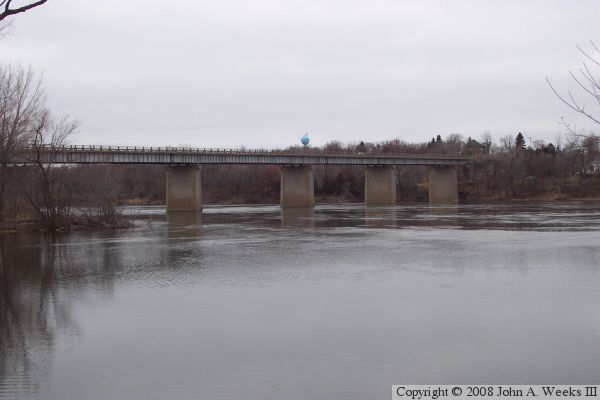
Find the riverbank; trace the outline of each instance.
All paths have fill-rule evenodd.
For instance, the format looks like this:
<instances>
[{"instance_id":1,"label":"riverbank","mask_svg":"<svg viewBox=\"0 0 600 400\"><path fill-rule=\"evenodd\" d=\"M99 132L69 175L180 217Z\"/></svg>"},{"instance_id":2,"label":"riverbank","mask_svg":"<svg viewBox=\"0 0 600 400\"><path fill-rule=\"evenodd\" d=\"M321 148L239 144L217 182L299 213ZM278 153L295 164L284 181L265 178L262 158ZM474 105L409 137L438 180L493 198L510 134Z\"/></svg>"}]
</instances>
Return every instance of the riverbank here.
<instances>
[{"instance_id":1,"label":"riverbank","mask_svg":"<svg viewBox=\"0 0 600 400\"><path fill-rule=\"evenodd\" d=\"M110 221L99 218L80 217L72 219L68 224L51 229L42 225L39 221L31 220L15 220L5 221L0 223L0 234L22 233L33 232L62 232L84 230L124 229L132 228L133 224L128 216L119 216L118 219Z\"/></svg>"}]
</instances>

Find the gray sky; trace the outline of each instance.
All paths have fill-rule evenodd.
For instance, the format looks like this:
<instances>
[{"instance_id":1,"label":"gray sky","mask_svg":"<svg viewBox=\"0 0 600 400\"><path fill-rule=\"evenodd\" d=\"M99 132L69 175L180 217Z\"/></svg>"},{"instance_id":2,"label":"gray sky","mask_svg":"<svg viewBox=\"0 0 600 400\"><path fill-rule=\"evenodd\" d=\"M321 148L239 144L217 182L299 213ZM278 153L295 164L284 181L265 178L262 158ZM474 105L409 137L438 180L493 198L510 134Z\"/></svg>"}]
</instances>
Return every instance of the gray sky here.
<instances>
[{"instance_id":1,"label":"gray sky","mask_svg":"<svg viewBox=\"0 0 600 400\"><path fill-rule=\"evenodd\" d=\"M567 71L578 68L583 60L574 45L587 46L590 39L600 43L600 0L522 1L278 0L86 1L76 0L49 0L47 4L15 18L10 35L0 42L0 62L20 62L44 73L49 105L55 114L69 114L83 123L74 143L129 145L189 145L203 147L282 147L299 143L301 134L308 131L315 146L330 141L375 141L396 138L423 142L438 134L459 133L477 138L487 129L496 138L521 131L532 137L553 141L562 130L558 123L562 116L582 128L593 128L592 124L572 113L555 98L545 82L546 75L561 89L572 87Z\"/></svg>"}]
</instances>

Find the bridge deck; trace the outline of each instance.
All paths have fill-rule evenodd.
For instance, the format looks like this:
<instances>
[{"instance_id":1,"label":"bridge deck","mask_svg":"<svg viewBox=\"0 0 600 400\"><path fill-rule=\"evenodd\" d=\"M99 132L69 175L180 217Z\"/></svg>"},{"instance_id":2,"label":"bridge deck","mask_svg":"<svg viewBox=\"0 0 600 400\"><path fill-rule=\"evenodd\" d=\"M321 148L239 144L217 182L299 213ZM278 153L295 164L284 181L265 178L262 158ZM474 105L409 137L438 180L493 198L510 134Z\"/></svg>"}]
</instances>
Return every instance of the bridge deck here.
<instances>
[{"instance_id":1,"label":"bridge deck","mask_svg":"<svg viewBox=\"0 0 600 400\"><path fill-rule=\"evenodd\" d=\"M53 147L45 146L40 149L26 149L14 163L28 164L37 159L44 163L63 164L164 164L168 165L219 164L265 164L288 165L422 165L437 166L462 165L469 161L470 157L445 155L417 154L380 154L336 152L324 152L313 149L283 150L215 149L160 147L69 146Z\"/></svg>"}]
</instances>

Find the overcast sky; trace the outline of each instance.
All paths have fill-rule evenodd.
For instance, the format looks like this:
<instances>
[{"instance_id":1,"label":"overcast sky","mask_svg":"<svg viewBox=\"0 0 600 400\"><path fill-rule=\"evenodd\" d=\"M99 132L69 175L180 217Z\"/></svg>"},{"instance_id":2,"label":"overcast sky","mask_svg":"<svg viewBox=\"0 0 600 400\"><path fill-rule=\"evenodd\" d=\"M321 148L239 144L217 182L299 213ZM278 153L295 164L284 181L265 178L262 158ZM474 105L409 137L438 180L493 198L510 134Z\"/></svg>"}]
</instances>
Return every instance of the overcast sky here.
<instances>
[{"instance_id":1,"label":"overcast sky","mask_svg":"<svg viewBox=\"0 0 600 400\"><path fill-rule=\"evenodd\" d=\"M49 106L56 115L67 114L81 120L81 129L73 143L129 145L189 145L203 147L281 147L299 143L301 135L308 131L315 146L330 141L376 141L397 138L413 141L428 141L433 135L457 133L478 138L486 130L496 137L523 131L529 137L553 141L562 130L558 123L562 116L584 129L594 127L558 102L545 82L546 75L560 88L572 87L567 71L578 69L584 58L574 46L589 48L588 40L600 41L600 0L521 1L279 0L86 1L76 0L49 0L47 4L14 18L10 35L0 41L0 61L25 64L44 74Z\"/></svg>"}]
</instances>

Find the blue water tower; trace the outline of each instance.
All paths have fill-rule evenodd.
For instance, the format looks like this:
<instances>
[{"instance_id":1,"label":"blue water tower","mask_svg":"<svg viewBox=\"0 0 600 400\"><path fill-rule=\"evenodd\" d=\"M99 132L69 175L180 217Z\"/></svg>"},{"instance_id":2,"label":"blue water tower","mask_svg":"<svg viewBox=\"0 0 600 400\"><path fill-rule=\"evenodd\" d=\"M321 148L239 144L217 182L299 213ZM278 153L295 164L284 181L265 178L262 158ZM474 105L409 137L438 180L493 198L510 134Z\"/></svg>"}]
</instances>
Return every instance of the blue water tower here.
<instances>
[{"instance_id":1,"label":"blue water tower","mask_svg":"<svg viewBox=\"0 0 600 400\"><path fill-rule=\"evenodd\" d=\"M301 142L305 147L309 144L310 140L308 133L305 133L301 138Z\"/></svg>"}]
</instances>

